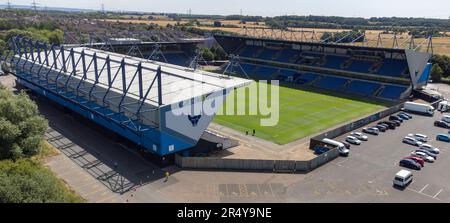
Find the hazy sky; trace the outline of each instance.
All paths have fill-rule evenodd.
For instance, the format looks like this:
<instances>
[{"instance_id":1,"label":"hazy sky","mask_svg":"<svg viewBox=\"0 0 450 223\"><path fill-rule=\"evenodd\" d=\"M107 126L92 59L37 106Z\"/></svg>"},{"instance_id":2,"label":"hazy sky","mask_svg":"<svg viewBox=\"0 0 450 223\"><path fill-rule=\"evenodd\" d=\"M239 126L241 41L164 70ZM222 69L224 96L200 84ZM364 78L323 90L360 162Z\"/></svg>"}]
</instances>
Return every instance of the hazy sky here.
<instances>
[{"instance_id":1,"label":"hazy sky","mask_svg":"<svg viewBox=\"0 0 450 223\"><path fill-rule=\"evenodd\" d=\"M371 17L385 17L383 16L411 17L449 18L450 14L450 0L228 0L227 0L35 0L41 6L48 6L78 8L100 9L103 2L107 10L125 10L155 12L163 12L186 13L190 7L193 14L219 14L223 15L234 14L239 14L242 8L244 15L252 15L273 16L289 14L304 15L325 15L348 16ZM33 0L9 0L13 4L22 4L29 5ZM7 2L7 0L0 0L0 2Z\"/></svg>"}]
</instances>

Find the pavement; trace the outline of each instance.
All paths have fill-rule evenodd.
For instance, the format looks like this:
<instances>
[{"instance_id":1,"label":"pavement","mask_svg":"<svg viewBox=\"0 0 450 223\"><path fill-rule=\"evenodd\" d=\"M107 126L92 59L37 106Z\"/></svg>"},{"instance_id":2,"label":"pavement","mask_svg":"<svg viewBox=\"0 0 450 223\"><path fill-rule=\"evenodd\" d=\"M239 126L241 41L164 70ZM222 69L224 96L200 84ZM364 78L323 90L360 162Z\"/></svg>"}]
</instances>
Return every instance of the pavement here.
<instances>
[{"instance_id":1,"label":"pavement","mask_svg":"<svg viewBox=\"0 0 450 223\"><path fill-rule=\"evenodd\" d=\"M447 131L433 126L433 121L439 119L440 113L433 118L415 115L413 120L407 122L399 128L376 137L370 137L369 141L358 147L353 147L348 158L340 157L308 174L288 174L200 171L186 171L176 167L160 168L125 146L113 136L88 125L61 109L42 99L36 99L42 113L49 121L51 129L46 133L51 143L60 148L61 154L50 159L46 165L79 194L91 202L121 202L128 203L177 202L188 203L211 202L367 202L450 202L450 180L446 171L450 166L450 144L433 141L429 142L443 151L435 164L427 164L422 171L414 171L415 181L404 191L392 187L393 176L401 169L398 165L399 160L415 149L400 142L409 133L424 133L433 139L437 133L446 133ZM11 81L11 76L0 77L0 83ZM164 174L167 170L171 174L166 181Z\"/></svg>"}]
</instances>

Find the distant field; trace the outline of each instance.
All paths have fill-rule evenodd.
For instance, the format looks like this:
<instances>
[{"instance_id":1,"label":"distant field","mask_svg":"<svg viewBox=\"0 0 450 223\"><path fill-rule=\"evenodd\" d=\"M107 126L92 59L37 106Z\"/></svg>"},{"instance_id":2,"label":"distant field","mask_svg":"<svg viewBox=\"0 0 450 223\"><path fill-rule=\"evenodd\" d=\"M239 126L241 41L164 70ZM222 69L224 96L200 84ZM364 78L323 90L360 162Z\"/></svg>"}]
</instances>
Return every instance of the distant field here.
<instances>
[{"instance_id":1,"label":"distant field","mask_svg":"<svg viewBox=\"0 0 450 223\"><path fill-rule=\"evenodd\" d=\"M205 30L220 30L234 33L251 35L250 31L246 33L243 28L244 26L249 28L253 27L264 28L268 27L263 23L257 23L249 22L246 24L240 24L240 20L225 20L221 21L223 25L232 25L238 27L214 27L208 26L213 24L214 20L201 19L197 20L202 24L209 24L196 27ZM146 24L156 24L160 26L175 25L179 21L172 20L166 17L154 17L154 20L148 20L143 16L140 20L135 17L131 19L131 16L124 16L123 19L115 20L117 19L105 20L109 22L135 23ZM433 40L434 53L450 56L450 37L435 37ZM367 30L366 37L367 42L363 43L367 46L377 46L378 34L383 30ZM344 29L324 29L302 28L291 28L294 30L315 31L316 38L320 39L324 32L336 32L349 31ZM393 47L393 34L382 34L382 45L389 48ZM404 48L409 46L407 33L398 36L398 44L403 44L400 46ZM289 40L302 40L302 34L297 32L294 36L288 35L284 35L283 38ZM271 32L270 30L265 30L267 37L280 37L280 31ZM310 40L312 37L312 33L305 33L303 38ZM415 41L416 44L424 43L424 38L416 38ZM189 22L189 20L185 19L178 23L185 24ZM419 50L424 51L426 50L426 44ZM361 43L355 43L355 45L361 45ZM262 34L260 31L258 35Z\"/></svg>"},{"instance_id":2,"label":"distant field","mask_svg":"<svg viewBox=\"0 0 450 223\"><path fill-rule=\"evenodd\" d=\"M217 116L215 122L219 124L242 132L256 130L256 136L262 139L274 142L281 145L289 143L320 132L335 126L377 111L382 109L386 106L380 104L349 99L318 93L284 87L280 87L280 119L278 125L271 127L260 127L260 121L263 116ZM236 98L234 104L238 101L244 101L248 104L249 97ZM229 97L224 106L233 103L232 98Z\"/></svg>"}]
</instances>

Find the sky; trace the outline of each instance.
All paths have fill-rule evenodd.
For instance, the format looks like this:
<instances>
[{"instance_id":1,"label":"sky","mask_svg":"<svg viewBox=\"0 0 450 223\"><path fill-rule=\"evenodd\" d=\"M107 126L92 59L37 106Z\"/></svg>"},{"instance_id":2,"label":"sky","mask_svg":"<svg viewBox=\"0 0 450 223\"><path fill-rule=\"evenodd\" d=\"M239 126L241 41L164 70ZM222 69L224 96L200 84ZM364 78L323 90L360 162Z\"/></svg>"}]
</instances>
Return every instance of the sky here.
<instances>
[{"instance_id":1,"label":"sky","mask_svg":"<svg viewBox=\"0 0 450 223\"><path fill-rule=\"evenodd\" d=\"M244 15L276 16L289 14L290 15L322 15L331 16L362 17L366 18L375 17L389 17L393 16L402 17L416 17L439 18L449 19L450 13L450 0L35 0L40 6L65 7L72 8L95 9L100 10L102 2L107 10L123 10L149 12L186 13L190 8L193 14L214 14L221 15L240 14L241 9ZM32 0L10 0L11 4L31 5ZM6 0L0 0L0 4L8 2Z\"/></svg>"}]
</instances>

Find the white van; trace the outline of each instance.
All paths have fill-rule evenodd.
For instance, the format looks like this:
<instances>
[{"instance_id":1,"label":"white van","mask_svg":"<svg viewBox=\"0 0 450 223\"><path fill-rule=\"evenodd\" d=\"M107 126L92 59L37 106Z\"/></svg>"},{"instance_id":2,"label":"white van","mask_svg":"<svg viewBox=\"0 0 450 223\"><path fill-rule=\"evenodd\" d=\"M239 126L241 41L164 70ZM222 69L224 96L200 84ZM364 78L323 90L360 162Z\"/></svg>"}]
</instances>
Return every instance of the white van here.
<instances>
[{"instance_id":1,"label":"white van","mask_svg":"<svg viewBox=\"0 0 450 223\"><path fill-rule=\"evenodd\" d=\"M410 171L402 170L401 171L397 173L393 181L394 186L398 186L399 187L404 188L410 184L413 180L413 175Z\"/></svg>"},{"instance_id":2,"label":"white van","mask_svg":"<svg viewBox=\"0 0 450 223\"><path fill-rule=\"evenodd\" d=\"M325 138L325 139L322 140L323 142L336 146L339 151L340 154L344 156L348 156L350 152L350 150L346 148L344 144L340 142L333 140Z\"/></svg>"}]
</instances>

